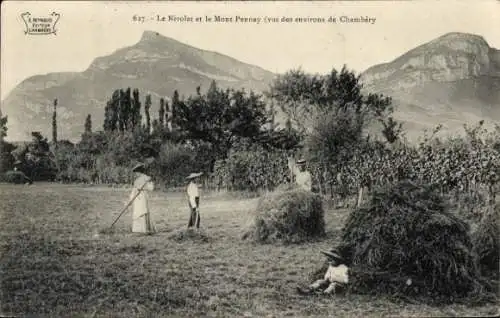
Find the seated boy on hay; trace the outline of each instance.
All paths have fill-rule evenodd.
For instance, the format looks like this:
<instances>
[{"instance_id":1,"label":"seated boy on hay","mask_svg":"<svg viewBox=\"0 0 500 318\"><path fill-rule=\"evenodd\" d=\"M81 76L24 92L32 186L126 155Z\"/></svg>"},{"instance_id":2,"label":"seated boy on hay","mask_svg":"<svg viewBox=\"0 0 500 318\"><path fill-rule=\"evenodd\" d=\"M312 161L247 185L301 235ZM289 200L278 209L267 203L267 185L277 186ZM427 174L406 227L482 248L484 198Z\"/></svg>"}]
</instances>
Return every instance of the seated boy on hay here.
<instances>
[{"instance_id":1,"label":"seated boy on hay","mask_svg":"<svg viewBox=\"0 0 500 318\"><path fill-rule=\"evenodd\" d=\"M328 252L321 251L327 257L328 261L328 268L325 274L323 279L317 280L305 288L297 287L297 291L301 294L307 295L322 289L324 294L331 294L336 292L339 286L342 289L348 282L348 272L349 268L346 266L345 261L338 253L335 249Z\"/></svg>"}]
</instances>

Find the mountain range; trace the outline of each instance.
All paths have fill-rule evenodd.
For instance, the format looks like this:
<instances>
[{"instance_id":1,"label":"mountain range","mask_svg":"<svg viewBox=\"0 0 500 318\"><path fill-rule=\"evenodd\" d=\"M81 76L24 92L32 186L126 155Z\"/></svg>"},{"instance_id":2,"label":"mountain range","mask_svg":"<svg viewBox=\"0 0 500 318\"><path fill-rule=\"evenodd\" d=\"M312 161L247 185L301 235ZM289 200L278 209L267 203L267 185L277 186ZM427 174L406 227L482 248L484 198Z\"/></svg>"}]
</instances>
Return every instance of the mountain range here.
<instances>
[{"instance_id":1,"label":"mountain range","mask_svg":"<svg viewBox=\"0 0 500 318\"><path fill-rule=\"evenodd\" d=\"M147 94L151 94L153 103L152 113L156 111L161 97L171 98L174 89L187 96L194 93L197 86L208 88L211 81L215 80L220 87L243 88L260 92L266 90L276 75L257 66L247 64L219 53L199 49L151 31L146 31L135 45L119 49L110 55L96 58L84 72L53 73L33 76L25 80L12 90L2 103L2 113L8 116L8 140L29 140L31 131L39 131L46 136L50 136L53 99L58 99L58 133L60 139L78 140L83 130L84 120L88 113L92 115L94 128L101 127L106 102L115 89L130 87L139 89L142 98ZM460 132L464 123L473 124L483 119L489 122L500 122L500 51L491 47L481 36L462 33L449 33L413 49L390 62L373 66L360 75L366 91L381 93L391 96L396 109L394 117L403 122L409 139L413 140L422 133L422 129L431 129L441 122L448 133Z\"/></svg>"},{"instance_id":2,"label":"mountain range","mask_svg":"<svg viewBox=\"0 0 500 318\"><path fill-rule=\"evenodd\" d=\"M473 125L481 120L485 120L487 126L500 122L500 50L490 47L483 37L477 35L460 33L448 33L416 48L388 63L373 66L362 73L361 78L366 90L379 93L393 97L393 103L397 109L394 117L404 122L410 139L414 139L424 129L431 129L442 123L444 131L448 134L454 134L463 132L463 124Z\"/></svg>"}]
</instances>

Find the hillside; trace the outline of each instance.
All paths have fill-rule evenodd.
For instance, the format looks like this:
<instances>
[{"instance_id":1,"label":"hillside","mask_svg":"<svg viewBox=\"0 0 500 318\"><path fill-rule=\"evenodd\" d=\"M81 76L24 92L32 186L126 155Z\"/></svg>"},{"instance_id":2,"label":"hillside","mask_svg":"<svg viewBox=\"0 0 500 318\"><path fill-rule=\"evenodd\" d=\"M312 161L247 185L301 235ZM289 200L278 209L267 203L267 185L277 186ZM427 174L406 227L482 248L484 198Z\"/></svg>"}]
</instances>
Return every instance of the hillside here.
<instances>
[{"instance_id":1,"label":"hillside","mask_svg":"<svg viewBox=\"0 0 500 318\"><path fill-rule=\"evenodd\" d=\"M397 109L395 117L405 122L405 127L409 130L408 137L414 140L420 131L426 128L431 129L442 122L446 135L462 131L463 123L474 124L483 118L490 125L494 122L500 122L500 51L490 47L486 41L480 36L461 33L449 33L422 45L408 52L388 63L376 65L365 71L361 77L367 91L383 93L393 97L394 103Z\"/></svg>"},{"instance_id":2,"label":"hillside","mask_svg":"<svg viewBox=\"0 0 500 318\"><path fill-rule=\"evenodd\" d=\"M31 131L41 131L45 136L50 136L53 99L58 98L59 137L66 139L78 139L82 131L86 115L91 114L94 121L94 127L101 127L103 118L105 103L115 89L130 87L139 89L142 94L151 93L153 103L152 112L155 113L159 106L159 97L170 98L176 88L182 96L194 93L197 86L207 88L212 80L216 80L219 86L252 89L258 91L264 90L275 75L256 66L247 64L218 53L198 49L151 31L146 31L135 45L120 49L109 55L96 58L83 73L54 73L30 77L17 86L2 103L2 110L9 118L8 140L29 140Z\"/></svg>"}]
</instances>

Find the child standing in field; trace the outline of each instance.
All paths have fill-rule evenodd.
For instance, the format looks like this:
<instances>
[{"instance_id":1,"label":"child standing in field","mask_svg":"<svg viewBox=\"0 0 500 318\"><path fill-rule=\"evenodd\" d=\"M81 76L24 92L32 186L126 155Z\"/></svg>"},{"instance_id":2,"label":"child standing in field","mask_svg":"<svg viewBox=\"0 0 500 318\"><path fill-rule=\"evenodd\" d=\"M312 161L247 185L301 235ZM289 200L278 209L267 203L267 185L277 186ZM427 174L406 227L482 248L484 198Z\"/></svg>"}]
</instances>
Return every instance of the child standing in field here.
<instances>
[{"instance_id":1,"label":"child standing in field","mask_svg":"<svg viewBox=\"0 0 500 318\"><path fill-rule=\"evenodd\" d=\"M196 223L196 228L199 228L200 224L200 215L199 210L200 194L199 187L197 183L197 179L204 173L192 173L186 178L189 182L187 189L187 193L188 201L190 212L190 220L189 218L188 228L193 227Z\"/></svg>"},{"instance_id":2,"label":"child standing in field","mask_svg":"<svg viewBox=\"0 0 500 318\"><path fill-rule=\"evenodd\" d=\"M137 233L141 233L152 234L156 232L155 226L151 217L148 199L148 191L154 190L154 186L150 176L146 175L144 164L138 164L131 170L136 174L136 179L134 182L132 191L130 194L130 200L135 199L132 206L133 208L133 215L132 232Z\"/></svg>"}]
</instances>

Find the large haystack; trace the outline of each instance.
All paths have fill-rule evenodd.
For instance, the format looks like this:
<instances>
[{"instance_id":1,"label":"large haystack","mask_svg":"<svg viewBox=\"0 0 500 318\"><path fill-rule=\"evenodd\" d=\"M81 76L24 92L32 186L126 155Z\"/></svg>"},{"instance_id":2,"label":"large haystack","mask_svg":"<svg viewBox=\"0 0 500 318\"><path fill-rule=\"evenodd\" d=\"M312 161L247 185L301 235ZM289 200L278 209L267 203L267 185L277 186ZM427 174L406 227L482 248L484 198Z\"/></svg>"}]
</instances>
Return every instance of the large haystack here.
<instances>
[{"instance_id":1,"label":"large haystack","mask_svg":"<svg viewBox=\"0 0 500 318\"><path fill-rule=\"evenodd\" d=\"M375 191L371 200L367 206L352 211L343 230L342 242L338 249L351 263L349 291L363 293L381 293L397 296L413 297L429 302L448 302L469 296L482 294L484 284L475 261L472 242L468 230L468 225L448 211L443 199L430 186L418 185L409 182L401 182L387 189Z\"/></svg>"},{"instance_id":2,"label":"large haystack","mask_svg":"<svg viewBox=\"0 0 500 318\"><path fill-rule=\"evenodd\" d=\"M474 247L478 260L481 271L484 275L498 280L500 268L500 223L500 203L497 203L495 208L488 209L486 213L482 218L476 230L472 235Z\"/></svg>"},{"instance_id":3,"label":"large haystack","mask_svg":"<svg viewBox=\"0 0 500 318\"><path fill-rule=\"evenodd\" d=\"M247 232L243 235L243 239L249 239L257 242L264 243L280 242L285 243L299 243L323 236L325 232L324 214L321 197L316 194L296 188L288 190L272 192L261 197L259 201L251 223Z\"/></svg>"}]
</instances>

